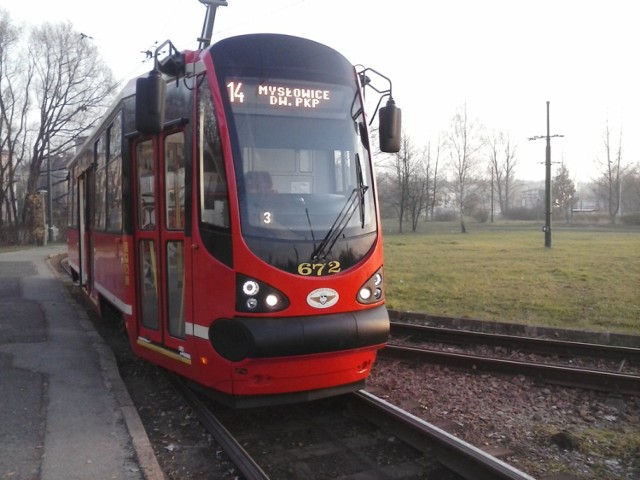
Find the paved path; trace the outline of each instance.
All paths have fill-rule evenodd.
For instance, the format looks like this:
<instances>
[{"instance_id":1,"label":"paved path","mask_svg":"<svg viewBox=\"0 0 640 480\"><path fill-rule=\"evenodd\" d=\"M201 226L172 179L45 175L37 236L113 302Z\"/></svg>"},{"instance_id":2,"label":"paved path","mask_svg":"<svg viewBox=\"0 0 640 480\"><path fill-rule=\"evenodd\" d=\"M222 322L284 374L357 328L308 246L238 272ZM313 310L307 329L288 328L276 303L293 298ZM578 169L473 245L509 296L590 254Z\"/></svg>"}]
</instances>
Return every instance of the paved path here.
<instances>
[{"instance_id":1,"label":"paved path","mask_svg":"<svg viewBox=\"0 0 640 480\"><path fill-rule=\"evenodd\" d=\"M87 319L86 314L70 297L64 285L49 268L45 260L49 256L64 252L64 246L55 245L0 253L0 479L85 480L163 478L141 423L117 372L113 358Z\"/></svg>"}]
</instances>

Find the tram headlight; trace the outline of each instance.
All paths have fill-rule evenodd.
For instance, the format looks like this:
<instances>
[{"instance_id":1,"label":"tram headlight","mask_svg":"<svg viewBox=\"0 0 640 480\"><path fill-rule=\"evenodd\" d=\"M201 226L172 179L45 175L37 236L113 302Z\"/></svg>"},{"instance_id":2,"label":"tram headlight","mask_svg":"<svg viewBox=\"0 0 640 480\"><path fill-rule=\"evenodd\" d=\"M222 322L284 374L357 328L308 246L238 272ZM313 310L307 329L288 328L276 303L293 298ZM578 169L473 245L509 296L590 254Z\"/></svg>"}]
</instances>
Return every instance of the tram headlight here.
<instances>
[{"instance_id":1,"label":"tram headlight","mask_svg":"<svg viewBox=\"0 0 640 480\"><path fill-rule=\"evenodd\" d=\"M359 296L362 300L367 301L371 298L372 293L370 289L368 287L364 287L360 289Z\"/></svg>"},{"instance_id":2,"label":"tram headlight","mask_svg":"<svg viewBox=\"0 0 640 480\"><path fill-rule=\"evenodd\" d=\"M273 312L282 310L288 307L289 302L286 296L281 292L275 288L257 279L241 274L236 274L236 309L241 312L260 313Z\"/></svg>"},{"instance_id":3,"label":"tram headlight","mask_svg":"<svg viewBox=\"0 0 640 480\"><path fill-rule=\"evenodd\" d=\"M253 296L259 293L260 288L258 283L254 280L248 280L243 284L242 289L244 294L248 296Z\"/></svg>"},{"instance_id":4,"label":"tram headlight","mask_svg":"<svg viewBox=\"0 0 640 480\"><path fill-rule=\"evenodd\" d=\"M364 283L358 291L357 300L359 303L368 304L375 303L383 300L384 294L382 266L377 272Z\"/></svg>"},{"instance_id":5,"label":"tram headlight","mask_svg":"<svg viewBox=\"0 0 640 480\"><path fill-rule=\"evenodd\" d=\"M272 308L277 306L278 302L278 298L275 294L270 294L265 297L265 301L266 305Z\"/></svg>"}]
</instances>

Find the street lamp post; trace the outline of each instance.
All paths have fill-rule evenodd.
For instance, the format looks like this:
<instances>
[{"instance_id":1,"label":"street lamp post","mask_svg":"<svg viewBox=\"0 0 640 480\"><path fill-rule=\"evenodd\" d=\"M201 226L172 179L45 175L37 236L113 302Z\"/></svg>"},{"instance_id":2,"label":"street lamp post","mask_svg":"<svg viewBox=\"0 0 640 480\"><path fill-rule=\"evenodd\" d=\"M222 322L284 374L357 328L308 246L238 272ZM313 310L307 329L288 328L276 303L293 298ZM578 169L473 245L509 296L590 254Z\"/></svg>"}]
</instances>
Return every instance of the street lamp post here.
<instances>
[{"instance_id":1,"label":"street lamp post","mask_svg":"<svg viewBox=\"0 0 640 480\"><path fill-rule=\"evenodd\" d=\"M530 137L529 140L534 140L546 138L545 171L545 225L543 228L545 235L545 248L551 248L552 241L551 230L551 159L551 146L550 141L551 137L562 137L565 135L550 135L550 121L549 108L550 102L546 101L546 115L547 131L546 136L538 136Z\"/></svg>"}]
</instances>

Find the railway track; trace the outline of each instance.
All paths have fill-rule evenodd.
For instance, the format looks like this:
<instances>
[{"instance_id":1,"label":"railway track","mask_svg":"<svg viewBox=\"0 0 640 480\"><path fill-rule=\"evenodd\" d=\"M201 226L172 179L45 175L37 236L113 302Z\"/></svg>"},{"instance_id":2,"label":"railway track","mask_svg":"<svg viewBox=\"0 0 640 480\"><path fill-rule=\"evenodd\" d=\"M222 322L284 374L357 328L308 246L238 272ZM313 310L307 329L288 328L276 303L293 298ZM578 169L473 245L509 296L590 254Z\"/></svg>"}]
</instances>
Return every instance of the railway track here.
<instances>
[{"instance_id":1,"label":"railway track","mask_svg":"<svg viewBox=\"0 0 640 480\"><path fill-rule=\"evenodd\" d=\"M246 479L292 479L305 478L309 480L336 478L345 480L374 479L419 479L436 478L444 480L532 479L528 475L432 425L364 391L309 403L247 410L230 410L213 403L188 387L178 377L170 376L174 387L183 395L208 431L214 436Z\"/></svg>"},{"instance_id":2,"label":"railway track","mask_svg":"<svg viewBox=\"0 0 640 480\"><path fill-rule=\"evenodd\" d=\"M373 436L346 433L347 442L339 433L330 432L324 444L325 460L315 440L309 442L310 433L299 435L304 427L296 426L296 422L282 421L291 415L299 418L297 425L307 425L308 430L335 430L329 416L347 414L346 409L357 411L366 423L381 415L358 404L336 404L336 411L327 413L328 407L322 402L313 402L313 411L285 408L276 410L260 409L256 415L243 413L241 423L234 416L228 419L226 412L217 419L218 411L212 416L223 426L232 426L230 434L238 446L224 446L225 452L244 449L252 460L233 459L237 462L246 462L240 469L231 468L227 455L220 451L219 441L224 439L224 434L216 436L217 442L201 428L201 423L193 416L189 406L176 399L158 370L157 380L152 371L141 362L133 361L127 342L116 341L114 347L112 338L108 342L116 352L127 351L122 360L126 366L124 378L129 378L127 388L139 391L136 402L163 470L169 475L195 479L213 475L217 478L296 478L417 478L459 479L465 478L532 478L518 472L515 477L496 476L494 472L482 477L469 467L470 462L462 462L455 452L447 456L446 448L437 456L433 447L429 450L427 440L417 440L418 448L411 447L411 441L404 442L400 436L381 429ZM460 469L463 464L472 470L471 477L456 473L445 467L447 458ZM524 455L531 455L530 449L512 451L514 464L520 465ZM367 462L363 453L348 442L356 442L375 457ZM100 328L117 329L117 324L99 321ZM260 423L262 415L269 415L272 425ZM358 468L340 469L342 465L353 466L354 462L362 462ZM279 454L287 449L292 452L289 457ZM376 437L379 441L377 453L373 450ZM547 465L544 460L538 460L544 471ZM542 476L535 478L546 478L539 470L531 469ZM235 432L236 422L243 431ZM400 444L405 454L397 453ZM484 440L478 440L477 445L485 445ZM160 387L154 383L162 378ZM161 392L156 396L157 386Z\"/></svg>"},{"instance_id":3,"label":"railway track","mask_svg":"<svg viewBox=\"0 0 640 480\"><path fill-rule=\"evenodd\" d=\"M640 348L550 339L480 332L396 322L391 322L391 332L393 336L410 336L415 339L454 344L479 344L504 347L509 349L539 354L573 356L588 356L607 359L629 361L640 365Z\"/></svg>"},{"instance_id":4,"label":"railway track","mask_svg":"<svg viewBox=\"0 0 640 480\"><path fill-rule=\"evenodd\" d=\"M523 374L540 378L547 382L561 385L634 395L640 395L640 375L615 371L545 363L541 361L529 361L493 356L447 351L418 344L411 346L394 344L393 339L380 355L413 361L420 360L466 368L514 374ZM580 356L617 361L621 366L640 363L640 349L636 348L554 340L458 330L393 322L391 328L392 337L402 337L405 341L409 339L413 342L434 342L459 345L487 345L503 347L510 351L525 352L541 355L563 356L567 357Z\"/></svg>"}]
</instances>

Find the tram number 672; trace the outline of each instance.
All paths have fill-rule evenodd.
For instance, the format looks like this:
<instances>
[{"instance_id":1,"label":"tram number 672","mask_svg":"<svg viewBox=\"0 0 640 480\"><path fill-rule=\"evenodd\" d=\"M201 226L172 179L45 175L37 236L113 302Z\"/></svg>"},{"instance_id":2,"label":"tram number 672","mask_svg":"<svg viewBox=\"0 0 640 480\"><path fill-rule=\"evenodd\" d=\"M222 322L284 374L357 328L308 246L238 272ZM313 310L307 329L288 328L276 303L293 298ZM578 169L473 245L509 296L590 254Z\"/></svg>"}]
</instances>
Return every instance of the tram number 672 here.
<instances>
[{"instance_id":1,"label":"tram number 672","mask_svg":"<svg viewBox=\"0 0 640 480\"><path fill-rule=\"evenodd\" d=\"M314 275L319 276L337 273L341 272L341 265L339 261L331 261L327 263L310 263L306 262L298 265L298 274L305 276L309 276Z\"/></svg>"}]
</instances>

